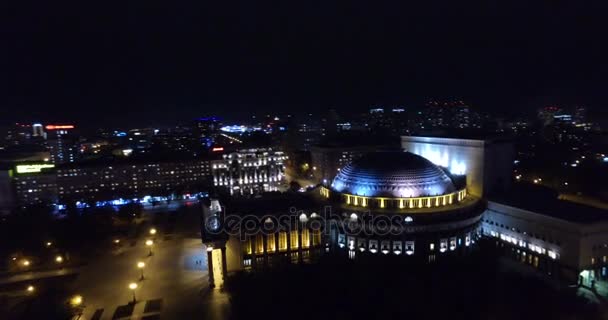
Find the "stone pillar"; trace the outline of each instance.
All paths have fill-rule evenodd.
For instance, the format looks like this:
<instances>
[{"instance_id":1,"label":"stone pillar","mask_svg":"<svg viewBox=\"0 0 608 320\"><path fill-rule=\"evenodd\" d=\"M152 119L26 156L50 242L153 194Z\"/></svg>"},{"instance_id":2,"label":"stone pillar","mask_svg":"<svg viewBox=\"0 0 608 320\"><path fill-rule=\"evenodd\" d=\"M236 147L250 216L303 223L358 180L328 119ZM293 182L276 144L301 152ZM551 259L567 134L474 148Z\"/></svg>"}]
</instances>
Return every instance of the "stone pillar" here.
<instances>
[{"instance_id":1,"label":"stone pillar","mask_svg":"<svg viewBox=\"0 0 608 320\"><path fill-rule=\"evenodd\" d=\"M264 265L267 266L268 266L268 245L267 236L264 234L262 234L263 243L263 247Z\"/></svg>"},{"instance_id":2,"label":"stone pillar","mask_svg":"<svg viewBox=\"0 0 608 320\"><path fill-rule=\"evenodd\" d=\"M298 233L298 260L300 264L303 262L302 247L303 249L302 236L302 230L303 226L301 225L302 226L298 226L297 235Z\"/></svg>"},{"instance_id":3,"label":"stone pillar","mask_svg":"<svg viewBox=\"0 0 608 320\"><path fill-rule=\"evenodd\" d=\"M255 269L257 268L257 262L256 249L257 251L256 244L256 237L253 235L249 235L252 247L252 268Z\"/></svg>"},{"instance_id":4,"label":"stone pillar","mask_svg":"<svg viewBox=\"0 0 608 320\"><path fill-rule=\"evenodd\" d=\"M208 272L209 282L210 289L215 287L214 281L213 266L212 251L207 251Z\"/></svg>"},{"instance_id":5,"label":"stone pillar","mask_svg":"<svg viewBox=\"0 0 608 320\"><path fill-rule=\"evenodd\" d=\"M281 263L280 260L281 254L279 248L279 244L280 232L275 232L277 233L274 233L275 246L274 261L278 262L276 263Z\"/></svg>"},{"instance_id":6,"label":"stone pillar","mask_svg":"<svg viewBox=\"0 0 608 320\"><path fill-rule=\"evenodd\" d=\"M286 254L287 256L288 262L291 263L291 228L289 228L284 232L286 232L287 248Z\"/></svg>"},{"instance_id":7,"label":"stone pillar","mask_svg":"<svg viewBox=\"0 0 608 320\"><path fill-rule=\"evenodd\" d=\"M227 275L227 265L226 250L226 246L223 246L221 249L222 267L222 276L223 280L225 280Z\"/></svg>"}]
</instances>

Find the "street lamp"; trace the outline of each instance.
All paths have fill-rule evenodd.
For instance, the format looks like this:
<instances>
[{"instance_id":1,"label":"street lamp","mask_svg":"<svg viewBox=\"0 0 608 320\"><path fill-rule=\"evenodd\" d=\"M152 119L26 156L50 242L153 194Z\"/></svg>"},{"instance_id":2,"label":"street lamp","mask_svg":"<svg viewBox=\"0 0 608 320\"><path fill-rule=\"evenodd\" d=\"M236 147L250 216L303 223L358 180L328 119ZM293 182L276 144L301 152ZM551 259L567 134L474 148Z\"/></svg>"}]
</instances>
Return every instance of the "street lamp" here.
<instances>
[{"instance_id":1,"label":"street lamp","mask_svg":"<svg viewBox=\"0 0 608 320\"><path fill-rule=\"evenodd\" d=\"M129 284L129 289L132 290L133 298L133 303L137 302L136 301L135 290L136 290L138 286L137 283L133 282Z\"/></svg>"},{"instance_id":2,"label":"street lamp","mask_svg":"<svg viewBox=\"0 0 608 320\"><path fill-rule=\"evenodd\" d=\"M149 247L149 256L152 256L153 255L152 248L153 244L154 244L153 240L148 240L144 243Z\"/></svg>"},{"instance_id":3,"label":"street lamp","mask_svg":"<svg viewBox=\"0 0 608 320\"><path fill-rule=\"evenodd\" d=\"M29 285L26 289L27 292L29 293L33 293L35 291L35 287L33 285Z\"/></svg>"},{"instance_id":4,"label":"street lamp","mask_svg":"<svg viewBox=\"0 0 608 320\"><path fill-rule=\"evenodd\" d=\"M30 261L26 259L22 261L22 265L26 267L30 265Z\"/></svg>"},{"instance_id":5,"label":"street lamp","mask_svg":"<svg viewBox=\"0 0 608 320\"><path fill-rule=\"evenodd\" d=\"M139 268L141 272L140 280L143 280L144 278L144 273L145 263L141 261L137 263L137 268Z\"/></svg>"},{"instance_id":6,"label":"street lamp","mask_svg":"<svg viewBox=\"0 0 608 320\"><path fill-rule=\"evenodd\" d=\"M46 242L46 246L49 247L52 245L52 242L48 241L50 242Z\"/></svg>"},{"instance_id":7,"label":"street lamp","mask_svg":"<svg viewBox=\"0 0 608 320\"><path fill-rule=\"evenodd\" d=\"M114 242L115 244L119 244L120 243L120 239L115 239Z\"/></svg>"},{"instance_id":8,"label":"street lamp","mask_svg":"<svg viewBox=\"0 0 608 320\"><path fill-rule=\"evenodd\" d=\"M83 300L82 296L78 295L74 295L74 296L70 298L69 303L70 305L78 315L77 320L80 319L83 313L84 306L81 306L83 301Z\"/></svg>"},{"instance_id":9,"label":"street lamp","mask_svg":"<svg viewBox=\"0 0 608 320\"><path fill-rule=\"evenodd\" d=\"M83 300L82 296L78 295L74 295L70 300L70 304L72 307L76 307L80 305L81 304Z\"/></svg>"},{"instance_id":10,"label":"street lamp","mask_svg":"<svg viewBox=\"0 0 608 320\"><path fill-rule=\"evenodd\" d=\"M62 263L63 261L63 260L62 256L58 255L57 255L55 259L56 262L58 263Z\"/></svg>"},{"instance_id":11,"label":"street lamp","mask_svg":"<svg viewBox=\"0 0 608 320\"><path fill-rule=\"evenodd\" d=\"M150 236L151 235L155 235L157 231L155 228L151 228L149 231Z\"/></svg>"}]
</instances>

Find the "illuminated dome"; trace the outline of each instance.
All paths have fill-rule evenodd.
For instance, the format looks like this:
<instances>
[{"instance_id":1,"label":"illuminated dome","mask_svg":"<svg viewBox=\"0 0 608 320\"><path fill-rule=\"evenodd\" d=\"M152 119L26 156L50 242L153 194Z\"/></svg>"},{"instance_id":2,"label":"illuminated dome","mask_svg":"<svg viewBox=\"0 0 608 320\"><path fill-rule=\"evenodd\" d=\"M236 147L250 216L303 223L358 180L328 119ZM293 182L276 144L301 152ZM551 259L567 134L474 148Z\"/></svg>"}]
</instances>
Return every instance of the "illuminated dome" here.
<instances>
[{"instance_id":1,"label":"illuminated dome","mask_svg":"<svg viewBox=\"0 0 608 320\"><path fill-rule=\"evenodd\" d=\"M332 188L341 193L369 197L407 198L412 197L437 196L454 192L456 189L450 177L440 168L427 159L409 152L376 152L365 155L342 168L332 183Z\"/></svg>"}]
</instances>

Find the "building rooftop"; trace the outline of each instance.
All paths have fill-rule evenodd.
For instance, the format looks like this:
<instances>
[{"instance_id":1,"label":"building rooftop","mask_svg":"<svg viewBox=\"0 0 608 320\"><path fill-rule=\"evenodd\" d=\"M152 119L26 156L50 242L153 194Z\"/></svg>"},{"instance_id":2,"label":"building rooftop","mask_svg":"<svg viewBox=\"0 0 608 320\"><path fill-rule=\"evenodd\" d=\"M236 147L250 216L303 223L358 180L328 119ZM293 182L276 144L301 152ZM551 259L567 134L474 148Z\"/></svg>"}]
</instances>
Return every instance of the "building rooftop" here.
<instances>
[{"instance_id":1,"label":"building rooftop","mask_svg":"<svg viewBox=\"0 0 608 320\"><path fill-rule=\"evenodd\" d=\"M455 187L449 176L440 168L427 159L409 152L401 152L389 151L369 153L343 167L332 183L332 189L342 193L364 196L377 197L412 197L433 196L446 194L456 191Z\"/></svg>"},{"instance_id":2,"label":"building rooftop","mask_svg":"<svg viewBox=\"0 0 608 320\"><path fill-rule=\"evenodd\" d=\"M497 203L515 207L562 220L580 224L589 224L602 221L608 221L608 211L590 206L580 204L565 200L560 200L557 193L547 188L527 185L519 185L508 191L498 195L492 196L489 200Z\"/></svg>"},{"instance_id":3,"label":"building rooftop","mask_svg":"<svg viewBox=\"0 0 608 320\"><path fill-rule=\"evenodd\" d=\"M402 138L443 138L454 139L477 140L489 142L494 143L505 142L509 142L513 140L513 137L509 134L502 134L494 132L490 132L479 130L442 130L424 131L418 132L410 136L402 136Z\"/></svg>"}]
</instances>

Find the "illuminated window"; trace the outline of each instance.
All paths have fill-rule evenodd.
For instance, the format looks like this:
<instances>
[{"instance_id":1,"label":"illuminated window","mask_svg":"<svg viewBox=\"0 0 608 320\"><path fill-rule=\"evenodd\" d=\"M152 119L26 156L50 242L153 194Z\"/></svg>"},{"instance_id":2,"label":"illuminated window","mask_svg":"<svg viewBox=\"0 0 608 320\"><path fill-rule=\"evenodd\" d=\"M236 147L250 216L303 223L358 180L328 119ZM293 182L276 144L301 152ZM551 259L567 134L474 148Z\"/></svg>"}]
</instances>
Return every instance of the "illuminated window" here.
<instances>
[{"instance_id":1,"label":"illuminated window","mask_svg":"<svg viewBox=\"0 0 608 320\"><path fill-rule=\"evenodd\" d=\"M244 244L244 252L247 254L252 254L252 247L251 238L247 238L247 239Z\"/></svg>"},{"instance_id":2,"label":"illuminated window","mask_svg":"<svg viewBox=\"0 0 608 320\"><path fill-rule=\"evenodd\" d=\"M370 240L369 243L369 251L372 253L376 253L378 250L378 241L376 240Z\"/></svg>"},{"instance_id":3,"label":"illuminated window","mask_svg":"<svg viewBox=\"0 0 608 320\"><path fill-rule=\"evenodd\" d=\"M382 241L381 244L381 252L384 254L388 254L390 251L390 242L388 241Z\"/></svg>"},{"instance_id":4,"label":"illuminated window","mask_svg":"<svg viewBox=\"0 0 608 320\"><path fill-rule=\"evenodd\" d=\"M276 248L275 243L275 236L274 234L271 234L267 235L267 252L275 252Z\"/></svg>"},{"instance_id":5,"label":"illuminated window","mask_svg":"<svg viewBox=\"0 0 608 320\"><path fill-rule=\"evenodd\" d=\"M393 241L393 250L394 254L399 255L401 254L403 250L402 249L402 242L400 241Z\"/></svg>"},{"instance_id":6,"label":"illuminated window","mask_svg":"<svg viewBox=\"0 0 608 320\"><path fill-rule=\"evenodd\" d=\"M413 241L406 241L405 244L405 253L408 255L412 255L414 252L415 242Z\"/></svg>"},{"instance_id":7,"label":"illuminated window","mask_svg":"<svg viewBox=\"0 0 608 320\"><path fill-rule=\"evenodd\" d=\"M287 250L287 233L283 231L280 231L279 234L279 251L283 251Z\"/></svg>"},{"instance_id":8,"label":"illuminated window","mask_svg":"<svg viewBox=\"0 0 608 320\"><path fill-rule=\"evenodd\" d=\"M302 247L305 248L309 248L310 246L310 234L308 229L303 229L302 232Z\"/></svg>"},{"instance_id":9,"label":"illuminated window","mask_svg":"<svg viewBox=\"0 0 608 320\"><path fill-rule=\"evenodd\" d=\"M297 251L293 252L291 252L291 259L292 263L297 263L298 261L299 256L299 252Z\"/></svg>"},{"instance_id":10,"label":"illuminated window","mask_svg":"<svg viewBox=\"0 0 608 320\"><path fill-rule=\"evenodd\" d=\"M290 233L290 239L291 249L297 249L299 245L298 240L298 231L296 230L292 230Z\"/></svg>"},{"instance_id":11,"label":"illuminated window","mask_svg":"<svg viewBox=\"0 0 608 320\"><path fill-rule=\"evenodd\" d=\"M260 254L264 252L264 247L263 238L264 238L262 234L258 234L255 240L256 254Z\"/></svg>"}]
</instances>

